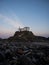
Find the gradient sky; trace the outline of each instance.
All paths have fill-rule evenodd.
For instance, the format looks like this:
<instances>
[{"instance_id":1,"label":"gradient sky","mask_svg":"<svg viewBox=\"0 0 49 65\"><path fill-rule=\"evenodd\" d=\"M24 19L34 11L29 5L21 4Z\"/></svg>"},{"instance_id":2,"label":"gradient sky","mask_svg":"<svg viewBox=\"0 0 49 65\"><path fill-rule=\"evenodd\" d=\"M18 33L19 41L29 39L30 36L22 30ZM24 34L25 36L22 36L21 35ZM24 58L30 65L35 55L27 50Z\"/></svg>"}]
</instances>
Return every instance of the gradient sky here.
<instances>
[{"instance_id":1,"label":"gradient sky","mask_svg":"<svg viewBox=\"0 0 49 65\"><path fill-rule=\"evenodd\" d=\"M49 37L49 0L0 0L0 37L5 38L6 38L14 34L14 32L18 30L19 26L22 27L23 27L27 26L31 28L32 32L36 35L47 37Z\"/></svg>"}]
</instances>

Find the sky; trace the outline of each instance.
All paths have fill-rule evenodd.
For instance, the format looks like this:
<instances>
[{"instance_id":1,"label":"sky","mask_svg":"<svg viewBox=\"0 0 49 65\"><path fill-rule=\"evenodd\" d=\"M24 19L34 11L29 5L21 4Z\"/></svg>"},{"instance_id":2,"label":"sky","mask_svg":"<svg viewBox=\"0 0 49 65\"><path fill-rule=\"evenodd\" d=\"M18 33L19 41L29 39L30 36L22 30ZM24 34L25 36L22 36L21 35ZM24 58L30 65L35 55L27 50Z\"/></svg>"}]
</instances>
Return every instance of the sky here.
<instances>
[{"instance_id":1,"label":"sky","mask_svg":"<svg viewBox=\"0 0 49 65\"><path fill-rule=\"evenodd\" d=\"M0 0L0 38L7 38L14 35L15 31L17 31L19 27L23 28L24 27L30 27L30 29L35 35L40 36L49 37L49 0Z\"/></svg>"}]
</instances>

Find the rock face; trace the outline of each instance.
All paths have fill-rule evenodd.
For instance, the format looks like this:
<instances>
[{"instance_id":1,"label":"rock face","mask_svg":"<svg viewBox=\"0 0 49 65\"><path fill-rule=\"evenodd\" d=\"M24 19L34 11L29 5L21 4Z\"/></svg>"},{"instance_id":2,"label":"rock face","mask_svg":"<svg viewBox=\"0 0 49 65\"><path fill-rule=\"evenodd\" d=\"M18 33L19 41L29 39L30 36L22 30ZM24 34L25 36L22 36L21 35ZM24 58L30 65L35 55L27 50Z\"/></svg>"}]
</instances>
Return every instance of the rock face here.
<instances>
[{"instance_id":1,"label":"rock face","mask_svg":"<svg viewBox=\"0 0 49 65\"><path fill-rule=\"evenodd\" d=\"M10 40L17 41L33 41L34 35L31 31L18 31L16 32L15 32L14 36L9 38Z\"/></svg>"},{"instance_id":2,"label":"rock face","mask_svg":"<svg viewBox=\"0 0 49 65\"><path fill-rule=\"evenodd\" d=\"M8 38L8 41L12 41L23 42L47 42L48 41L49 43L49 39L41 36L36 36L30 31L16 31L13 37Z\"/></svg>"}]
</instances>

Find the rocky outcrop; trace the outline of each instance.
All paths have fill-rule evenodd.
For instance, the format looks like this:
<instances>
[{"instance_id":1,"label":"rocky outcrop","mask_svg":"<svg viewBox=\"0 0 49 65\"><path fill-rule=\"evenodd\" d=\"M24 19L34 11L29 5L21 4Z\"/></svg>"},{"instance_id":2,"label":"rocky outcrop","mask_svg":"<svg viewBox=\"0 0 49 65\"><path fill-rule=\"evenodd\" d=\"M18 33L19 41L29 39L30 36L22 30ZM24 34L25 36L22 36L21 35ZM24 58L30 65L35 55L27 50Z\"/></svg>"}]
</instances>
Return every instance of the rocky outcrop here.
<instances>
[{"instance_id":1,"label":"rocky outcrop","mask_svg":"<svg viewBox=\"0 0 49 65\"><path fill-rule=\"evenodd\" d=\"M35 35L30 31L19 31L21 32L17 31L16 31L13 37L8 38L13 41L33 41L33 39Z\"/></svg>"},{"instance_id":2,"label":"rocky outcrop","mask_svg":"<svg viewBox=\"0 0 49 65\"><path fill-rule=\"evenodd\" d=\"M49 36L48 38L40 36L35 36L33 32L32 34L32 31L16 31L14 35L15 36L10 37L7 39L1 39L0 37L0 41L9 41L16 42L14 41L19 42L49 42Z\"/></svg>"},{"instance_id":3,"label":"rocky outcrop","mask_svg":"<svg viewBox=\"0 0 49 65\"><path fill-rule=\"evenodd\" d=\"M49 42L49 38L47 38L40 36L36 36L30 31L16 31L13 37L8 38L9 41L13 41L24 42Z\"/></svg>"}]
</instances>

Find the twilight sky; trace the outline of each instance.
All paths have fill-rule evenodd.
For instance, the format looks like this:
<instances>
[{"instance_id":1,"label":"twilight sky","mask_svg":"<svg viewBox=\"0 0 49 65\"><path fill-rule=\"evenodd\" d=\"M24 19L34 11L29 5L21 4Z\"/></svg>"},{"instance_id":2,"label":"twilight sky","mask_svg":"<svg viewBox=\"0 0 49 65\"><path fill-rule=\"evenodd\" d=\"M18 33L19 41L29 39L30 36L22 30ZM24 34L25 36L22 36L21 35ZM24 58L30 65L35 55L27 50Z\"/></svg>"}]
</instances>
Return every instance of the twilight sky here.
<instances>
[{"instance_id":1,"label":"twilight sky","mask_svg":"<svg viewBox=\"0 0 49 65\"><path fill-rule=\"evenodd\" d=\"M31 28L32 32L36 35L47 37L49 37L49 0L0 0L0 37L2 38L6 38L14 34L16 30L17 31L20 25L20 27L24 27L27 26Z\"/></svg>"}]
</instances>

